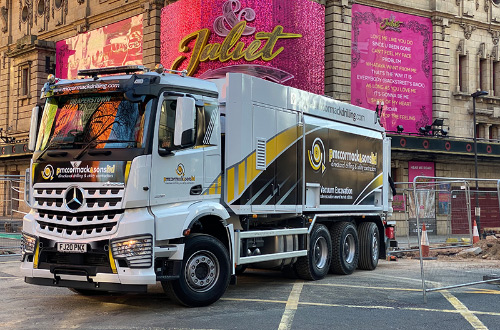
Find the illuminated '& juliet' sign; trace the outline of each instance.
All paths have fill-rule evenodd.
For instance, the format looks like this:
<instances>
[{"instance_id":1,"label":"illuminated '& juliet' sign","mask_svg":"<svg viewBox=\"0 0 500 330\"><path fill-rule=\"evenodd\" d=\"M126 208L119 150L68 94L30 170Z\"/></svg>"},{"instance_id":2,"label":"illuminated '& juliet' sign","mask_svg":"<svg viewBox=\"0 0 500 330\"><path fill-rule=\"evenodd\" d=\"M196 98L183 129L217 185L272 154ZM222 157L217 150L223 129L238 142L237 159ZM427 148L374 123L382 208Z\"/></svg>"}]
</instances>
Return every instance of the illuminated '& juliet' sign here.
<instances>
[{"instance_id":1,"label":"illuminated '& juliet' sign","mask_svg":"<svg viewBox=\"0 0 500 330\"><path fill-rule=\"evenodd\" d=\"M324 6L309 0L181 0L162 8L161 44L161 61L164 66L177 70L187 70L188 75L206 78L218 78L224 76L226 72L241 72L263 77L295 87L322 94L324 89Z\"/></svg>"}]
</instances>

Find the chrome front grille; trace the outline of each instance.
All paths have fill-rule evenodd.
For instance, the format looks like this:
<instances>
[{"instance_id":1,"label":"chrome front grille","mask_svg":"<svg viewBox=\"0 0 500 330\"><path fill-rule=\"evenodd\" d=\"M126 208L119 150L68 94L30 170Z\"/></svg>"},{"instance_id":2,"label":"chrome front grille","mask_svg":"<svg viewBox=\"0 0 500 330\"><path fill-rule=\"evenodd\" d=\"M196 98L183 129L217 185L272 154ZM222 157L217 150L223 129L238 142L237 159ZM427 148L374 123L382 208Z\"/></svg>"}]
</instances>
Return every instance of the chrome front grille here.
<instances>
[{"instance_id":1,"label":"chrome front grille","mask_svg":"<svg viewBox=\"0 0 500 330\"><path fill-rule=\"evenodd\" d=\"M36 226L38 232L47 234L53 236L71 239L91 238L110 235L116 232L118 223L123 213L122 206L124 191L123 187L104 188L84 187L80 187L84 198L81 206L76 210L71 210L65 203L65 196L70 188L71 189L75 186L70 186L67 188L39 187L35 187L34 192L34 203Z\"/></svg>"},{"instance_id":2,"label":"chrome front grille","mask_svg":"<svg viewBox=\"0 0 500 330\"><path fill-rule=\"evenodd\" d=\"M78 212L83 212L90 211L94 212L100 210L117 210L122 208L122 203L124 191L124 188L83 188L85 202L78 210ZM34 204L33 208L38 209L47 209L59 211L69 211L64 203L64 199L67 189L53 188L34 188Z\"/></svg>"}]
</instances>

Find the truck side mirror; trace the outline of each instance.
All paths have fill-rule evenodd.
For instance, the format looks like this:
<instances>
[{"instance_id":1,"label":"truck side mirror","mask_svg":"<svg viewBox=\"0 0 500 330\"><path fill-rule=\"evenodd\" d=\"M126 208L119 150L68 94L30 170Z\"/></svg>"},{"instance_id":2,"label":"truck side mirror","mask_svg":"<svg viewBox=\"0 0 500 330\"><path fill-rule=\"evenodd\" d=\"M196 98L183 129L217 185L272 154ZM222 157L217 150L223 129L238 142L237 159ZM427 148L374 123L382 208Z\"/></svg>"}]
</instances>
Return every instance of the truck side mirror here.
<instances>
[{"instance_id":1,"label":"truck side mirror","mask_svg":"<svg viewBox=\"0 0 500 330\"><path fill-rule=\"evenodd\" d=\"M34 151L36 146L36 139L38 131L38 121L40 108L39 106L35 106L32 110L31 121L30 126L29 139L28 148L30 151Z\"/></svg>"},{"instance_id":2,"label":"truck side mirror","mask_svg":"<svg viewBox=\"0 0 500 330\"><path fill-rule=\"evenodd\" d=\"M191 144L194 142L194 132L195 110L195 100L190 97L177 97L176 117L175 121L174 144L176 146L183 146Z\"/></svg>"}]
</instances>

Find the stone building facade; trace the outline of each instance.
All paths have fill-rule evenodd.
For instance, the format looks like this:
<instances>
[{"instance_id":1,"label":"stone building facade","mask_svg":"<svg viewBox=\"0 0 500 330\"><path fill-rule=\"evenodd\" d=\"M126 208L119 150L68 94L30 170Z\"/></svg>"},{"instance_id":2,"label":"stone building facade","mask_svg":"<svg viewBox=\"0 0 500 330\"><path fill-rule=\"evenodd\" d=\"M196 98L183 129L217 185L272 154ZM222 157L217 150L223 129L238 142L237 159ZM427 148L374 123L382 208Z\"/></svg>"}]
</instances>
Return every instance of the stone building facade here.
<instances>
[{"instance_id":1,"label":"stone building facade","mask_svg":"<svg viewBox=\"0 0 500 330\"><path fill-rule=\"evenodd\" d=\"M434 163L435 177L474 177L474 159L470 144L475 128L478 136L479 178L499 178L500 149L500 54L498 47L500 36L500 0L416 0L411 2L399 0L318 0L325 8L325 94L346 102L351 102L352 5L357 4L429 18L432 24L432 119L443 119L448 135L439 137L393 132L392 164L394 181L405 182L409 180L409 161L423 161ZM0 84L0 125L2 141L0 148L0 175L22 174L29 165L30 154L26 147L32 107L40 104L40 90L49 73L54 73L56 60L56 42L141 14L143 15L143 65L151 67L160 62L160 23L161 9L176 0L1 0L0 5L1 12L0 29ZM477 128L473 127L473 110L471 94L479 89L487 91L489 95L476 99ZM395 219L402 219L403 214L396 214Z\"/></svg>"}]
</instances>

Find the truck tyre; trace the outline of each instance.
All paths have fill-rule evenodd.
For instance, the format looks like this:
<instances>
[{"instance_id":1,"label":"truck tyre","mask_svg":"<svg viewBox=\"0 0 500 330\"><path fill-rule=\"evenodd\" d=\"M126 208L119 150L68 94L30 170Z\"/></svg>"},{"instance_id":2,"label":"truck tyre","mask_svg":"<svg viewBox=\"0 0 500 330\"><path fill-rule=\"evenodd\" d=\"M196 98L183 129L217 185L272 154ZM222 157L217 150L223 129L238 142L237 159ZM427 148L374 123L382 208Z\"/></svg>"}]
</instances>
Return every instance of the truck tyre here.
<instances>
[{"instance_id":1,"label":"truck tyre","mask_svg":"<svg viewBox=\"0 0 500 330\"><path fill-rule=\"evenodd\" d=\"M318 280L324 278L328 273L332 256L332 244L330 234L326 226L317 223L314 227L310 235L309 243L310 242L309 250L307 256L301 257L298 258L295 266L296 273L299 278L307 280Z\"/></svg>"},{"instance_id":2,"label":"truck tyre","mask_svg":"<svg viewBox=\"0 0 500 330\"><path fill-rule=\"evenodd\" d=\"M345 275L352 274L358 265L359 253L359 247L357 230L353 223L349 222L337 222L339 223L334 223L330 229L330 234L332 238L332 260L330 268L331 272L336 274Z\"/></svg>"},{"instance_id":3,"label":"truck tyre","mask_svg":"<svg viewBox=\"0 0 500 330\"><path fill-rule=\"evenodd\" d=\"M163 288L167 292L178 302L183 305L190 307L197 307L210 305L219 299L225 292L228 286L230 279L230 262L229 255L225 246L218 240L212 236L204 235L196 235L187 239L185 247L183 260L179 279L162 283Z\"/></svg>"},{"instance_id":4,"label":"truck tyre","mask_svg":"<svg viewBox=\"0 0 500 330\"><path fill-rule=\"evenodd\" d=\"M359 243L360 247L359 262L358 268L365 270L373 270L377 267L378 263L379 255L379 243L380 241L378 228L376 224L372 222L361 223L358 227L358 232L360 241Z\"/></svg>"}]
</instances>

